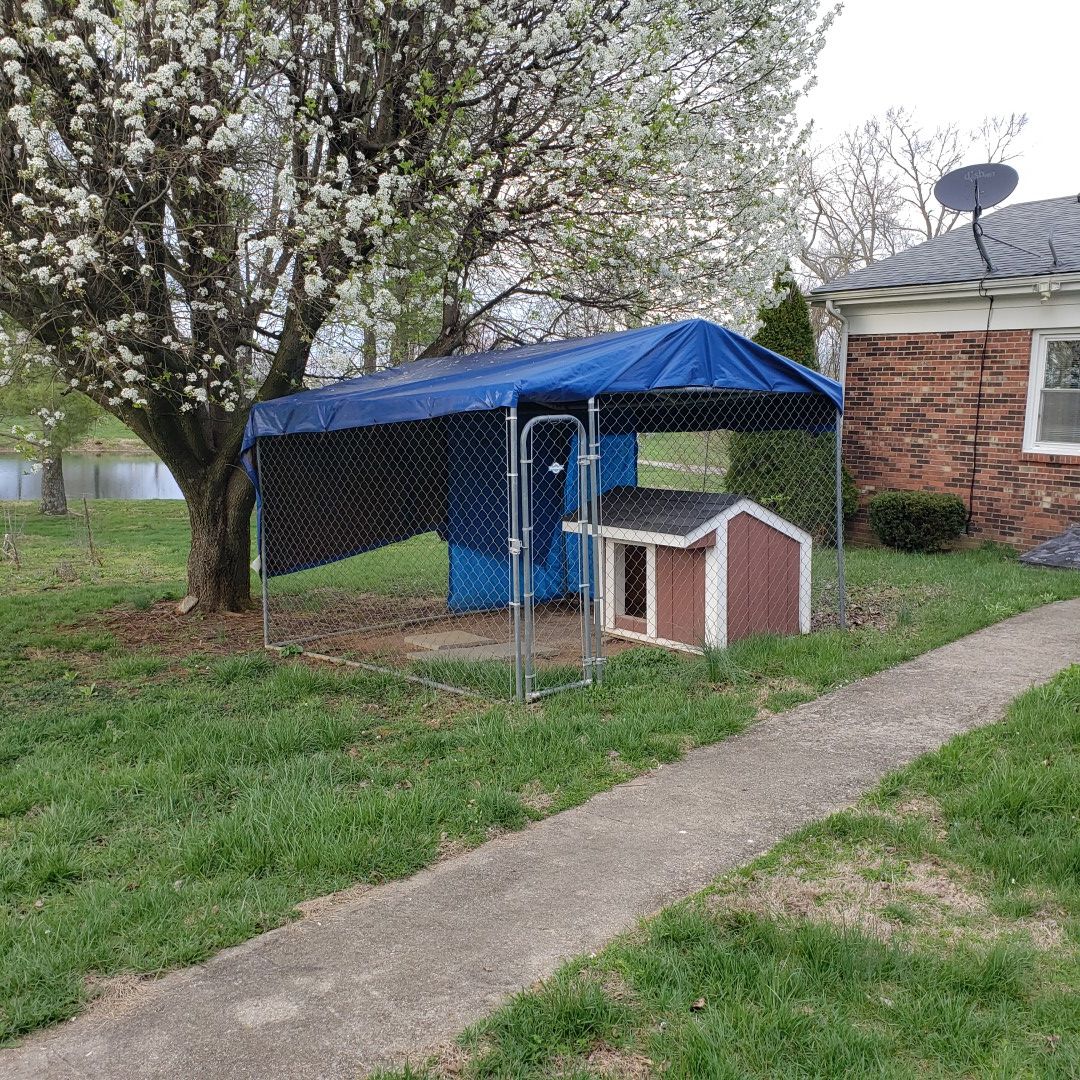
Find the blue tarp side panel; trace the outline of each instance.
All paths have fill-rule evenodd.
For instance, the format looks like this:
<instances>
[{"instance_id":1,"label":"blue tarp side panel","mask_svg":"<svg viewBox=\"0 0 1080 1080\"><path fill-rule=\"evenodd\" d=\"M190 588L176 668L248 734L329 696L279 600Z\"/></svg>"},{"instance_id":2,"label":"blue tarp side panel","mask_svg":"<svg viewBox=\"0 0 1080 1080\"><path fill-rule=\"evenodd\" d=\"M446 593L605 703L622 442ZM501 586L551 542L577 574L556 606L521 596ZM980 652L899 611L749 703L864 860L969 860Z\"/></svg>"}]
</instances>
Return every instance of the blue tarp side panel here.
<instances>
[{"instance_id":1,"label":"blue tarp side panel","mask_svg":"<svg viewBox=\"0 0 1080 1080\"><path fill-rule=\"evenodd\" d=\"M666 325L484 354L459 356L421 361L254 405L249 415L243 445L243 462L255 479L251 449L258 437L308 432L326 432L503 408L528 403L550 405L583 402L595 396L689 387L819 395L842 409L842 389L838 383L774 353L733 332L705 320L690 320Z\"/></svg>"},{"instance_id":2,"label":"blue tarp side panel","mask_svg":"<svg viewBox=\"0 0 1080 1080\"><path fill-rule=\"evenodd\" d=\"M453 416L448 420L447 511L445 537L449 542L449 578L448 607L455 612L492 609L507 605L509 597L508 545L510 532L506 468L506 422L503 413Z\"/></svg>"},{"instance_id":3,"label":"blue tarp side panel","mask_svg":"<svg viewBox=\"0 0 1080 1080\"><path fill-rule=\"evenodd\" d=\"M511 579L508 564L508 522L505 465L489 446L480 445L453 457L449 478L447 531L449 538L449 610L459 612L500 608L510 603ZM563 427L543 425L533 435L534 475L531 494L533 517L533 589L538 603L574 594L578 588L578 538L562 530L562 517L577 509L577 439ZM602 490L637 482L636 435L605 435L601 440Z\"/></svg>"}]
</instances>

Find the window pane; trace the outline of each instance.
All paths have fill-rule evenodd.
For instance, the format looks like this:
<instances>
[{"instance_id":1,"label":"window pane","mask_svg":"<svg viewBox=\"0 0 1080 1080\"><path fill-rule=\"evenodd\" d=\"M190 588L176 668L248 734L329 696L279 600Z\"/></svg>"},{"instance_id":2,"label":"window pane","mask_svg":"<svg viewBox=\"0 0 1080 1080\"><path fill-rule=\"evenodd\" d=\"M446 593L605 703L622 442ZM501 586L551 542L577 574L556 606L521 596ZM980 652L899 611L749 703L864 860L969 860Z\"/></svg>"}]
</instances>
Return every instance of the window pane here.
<instances>
[{"instance_id":1,"label":"window pane","mask_svg":"<svg viewBox=\"0 0 1080 1080\"><path fill-rule=\"evenodd\" d=\"M1080 444L1080 388L1074 389L1045 389L1042 393L1038 439L1042 442L1073 443Z\"/></svg>"},{"instance_id":2,"label":"window pane","mask_svg":"<svg viewBox=\"0 0 1080 1080\"><path fill-rule=\"evenodd\" d=\"M1065 389L1076 390L1080 389L1080 340L1051 340L1048 345L1044 387L1048 389Z\"/></svg>"}]
</instances>

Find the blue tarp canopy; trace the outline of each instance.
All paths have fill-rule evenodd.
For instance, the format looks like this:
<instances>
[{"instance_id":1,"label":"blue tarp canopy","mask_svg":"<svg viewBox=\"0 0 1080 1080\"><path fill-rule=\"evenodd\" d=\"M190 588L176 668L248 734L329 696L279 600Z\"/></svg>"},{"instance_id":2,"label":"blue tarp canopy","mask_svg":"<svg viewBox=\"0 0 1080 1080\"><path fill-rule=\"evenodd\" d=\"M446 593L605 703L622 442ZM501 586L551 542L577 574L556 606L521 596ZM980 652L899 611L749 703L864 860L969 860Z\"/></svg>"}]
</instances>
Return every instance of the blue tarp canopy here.
<instances>
[{"instance_id":1,"label":"blue tarp canopy","mask_svg":"<svg viewBox=\"0 0 1080 1080\"><path fill-rule=\"evenodd\" d=\"M843 399L839 384L706 320L692 321L491 353L423 361L254 405L245 432L242 461L259 488L259 526L265 574L274 576L319 566L432 531L449 544L448 608L453 611L495 608L509 603L506 436L504 409L518 406L524 417L549 412L580 412L589 398L602 398L600 449L603 488L637 484L638 433L706 429L770 430L782 425L814 432L832 431ZM562 516L577 507L577 436L567 428L538 433L533 455L561 466L557 472L536 468L532 498L533 586L541 601L573 593L580 576L575 537L563 534ZM788 400L769 409L755 408L756 394L777 395ZM253 447L260 438L261 476L256 474ZM616 394L620 406L609 410L606 403Z\"/></svg>"},{"instance_id":2,"label":"blue tarp canopy","mask_svg":"<svg viewBox=\"0 0 1080 1080\"><path fill-rule=\"evenodd\" d=\"M695 319L665 325L494 352L425 360L254 405L250 413L243 443L245 462L253 473L247 452L258 437L334 431L532 404L552 405L584 402L595 396L667 389L700 388L819 395L842 409L841 385L707 320Z\"/></svg>"}]
</instances>

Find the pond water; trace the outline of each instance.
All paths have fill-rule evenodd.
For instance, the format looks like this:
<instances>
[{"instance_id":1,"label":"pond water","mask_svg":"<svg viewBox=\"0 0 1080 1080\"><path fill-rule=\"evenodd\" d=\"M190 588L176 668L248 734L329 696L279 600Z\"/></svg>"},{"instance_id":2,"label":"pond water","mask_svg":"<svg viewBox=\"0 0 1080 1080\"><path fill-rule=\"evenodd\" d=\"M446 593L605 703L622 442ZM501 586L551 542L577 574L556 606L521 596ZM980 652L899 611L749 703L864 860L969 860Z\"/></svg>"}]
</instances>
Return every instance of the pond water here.
<instances>
[{"instance_id":1,"label":"pond water","mask_svg":"<svg viewBox=\"0 0 1080 1080\"><path fill-rule=\"evenodd\" d=\"M66 453L63 458L66 489L69 499L181 499L182 495L171 474L161 461L150 455L110 453L94 454ZM40 475L32 472L30 463L17 455L0 454L0 500L40 498Z\"/></svg>"}]
</instances>

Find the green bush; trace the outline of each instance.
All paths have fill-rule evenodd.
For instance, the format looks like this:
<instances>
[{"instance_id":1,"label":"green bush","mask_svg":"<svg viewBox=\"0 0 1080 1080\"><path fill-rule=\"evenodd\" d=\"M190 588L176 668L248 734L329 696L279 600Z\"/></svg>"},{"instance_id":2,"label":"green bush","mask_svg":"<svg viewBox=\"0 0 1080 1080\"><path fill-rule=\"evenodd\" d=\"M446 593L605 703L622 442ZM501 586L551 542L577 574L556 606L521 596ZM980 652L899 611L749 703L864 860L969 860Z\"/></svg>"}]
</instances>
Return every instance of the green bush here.
<instances>
[{"instance_id":1,"label":"green bush","mask_svg":"<svg viewBox=\"0 0 1080 1080\"><path fill-rule=\"evenodd\" d=\"M955 495L928 491L886 491L876 495L869 501L868 508L870 525L881 542L887 546L901 551L929 553L939 551L963 531L966 521L966 508L962 500Z\"/></svg>"},{"instance_id":2,"label":"green bush","mask_svg":"<svg viewBox=\"0 0 1080 1080\"><path fill-rule=\"evenodd\" d=\"M834 437L832 433L819 435L797 430L732 434L729 445L730 460L725 480L726 491L748 497L809 532L818 541L835 542L835 494ZM852 476L845 466L842 478L843 510L845 521L853 515L857 507L857 489Z\"/></svg>"}]
</instances>

